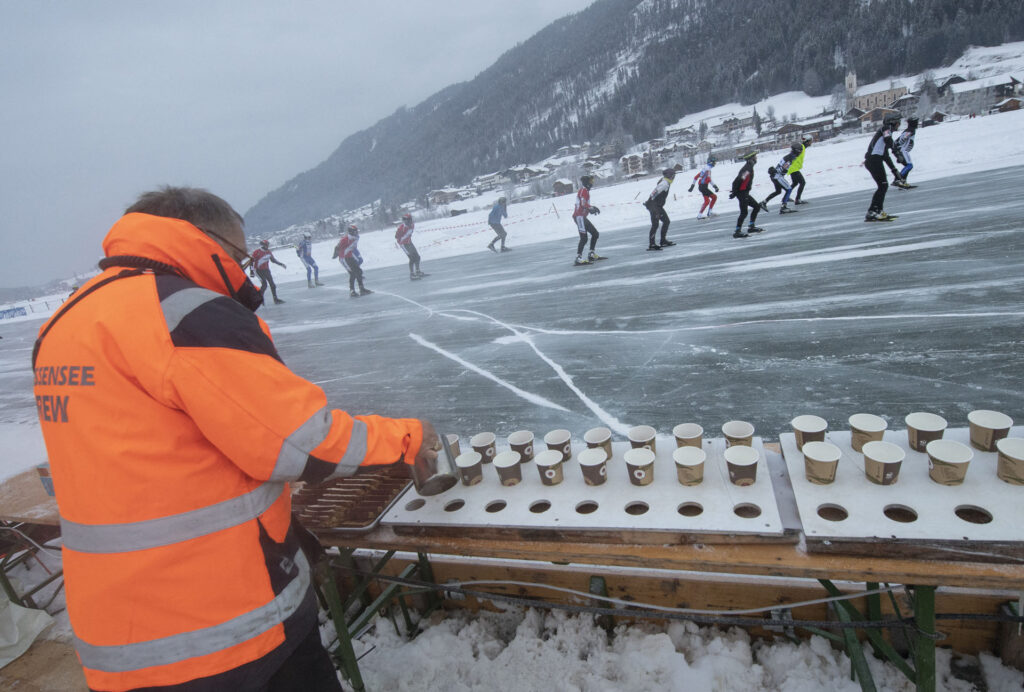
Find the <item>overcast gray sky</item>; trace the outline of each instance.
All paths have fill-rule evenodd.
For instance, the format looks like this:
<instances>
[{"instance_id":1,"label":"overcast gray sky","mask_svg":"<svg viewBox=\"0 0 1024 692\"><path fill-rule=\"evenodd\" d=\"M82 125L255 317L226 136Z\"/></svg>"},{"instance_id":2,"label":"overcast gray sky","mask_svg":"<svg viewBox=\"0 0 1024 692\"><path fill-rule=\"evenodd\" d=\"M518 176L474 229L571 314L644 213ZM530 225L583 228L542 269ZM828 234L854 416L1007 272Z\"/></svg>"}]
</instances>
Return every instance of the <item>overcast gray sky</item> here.
<instances>
[{"instance_id":1,"label":"overcast gray sky","mask_svg":"<svg viewBox=\"0 0 1024 692\"><path fill-rule=\"evenodd\" d=\"M370 125L403 105L414 105L448 84L473 78L506 51L561 16L580 11L594 0L293 1L249 0L0 0L0 263L0 286L32 285L91 269L101 254L100 242L110 226L139 193L165 183L207 187L244 213L266 193L325 159L345 137Z\"/></svg>"}]
</instances>

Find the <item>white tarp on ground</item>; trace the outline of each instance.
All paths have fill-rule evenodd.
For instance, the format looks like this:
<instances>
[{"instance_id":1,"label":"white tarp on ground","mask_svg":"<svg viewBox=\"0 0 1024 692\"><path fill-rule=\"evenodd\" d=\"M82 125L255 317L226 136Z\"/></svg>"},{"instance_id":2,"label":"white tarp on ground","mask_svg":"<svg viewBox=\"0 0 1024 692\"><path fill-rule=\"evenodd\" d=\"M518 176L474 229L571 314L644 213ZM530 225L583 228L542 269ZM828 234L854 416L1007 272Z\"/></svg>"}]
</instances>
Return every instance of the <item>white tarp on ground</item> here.
<instances>
[{"instance_id":1,"label":"white tarp on ground","mask_svg":"<svg viewBox=\"0 0 1024 692\"><path fill-rule=\"evenodd\" d=\"M0 667L5 666L26 652L40 633L52 624L53 618L44 611L26 608L12 603L6 594L0 589Z\"/></svg>"}]
</instances>

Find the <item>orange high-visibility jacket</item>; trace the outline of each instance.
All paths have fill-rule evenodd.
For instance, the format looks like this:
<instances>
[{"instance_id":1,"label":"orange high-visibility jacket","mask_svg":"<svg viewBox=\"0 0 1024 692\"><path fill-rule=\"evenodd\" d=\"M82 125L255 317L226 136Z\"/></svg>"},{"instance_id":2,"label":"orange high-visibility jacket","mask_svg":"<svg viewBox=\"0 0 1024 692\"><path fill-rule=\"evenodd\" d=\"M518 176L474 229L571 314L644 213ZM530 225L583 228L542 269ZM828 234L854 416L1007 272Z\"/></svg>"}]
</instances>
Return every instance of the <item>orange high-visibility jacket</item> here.
<instances>
[{"instance_id":1,"label":"orange high-visibility jacket","mask_svg":"<svg viewBox=\"0 0 1024 692\"><path fill-rule=\"evenodd\" d=\"M312 481L351 474L362 464L389 464L418 452L423 433L418 420L351 415L328 407L324 392L283 365L264 322L231 296L248 282L244 272L214 240L185 221L134 213L119 219L104 241L105 262L141 263L124 257L144 258L176 268L177 274L159 268L112 281L88 294L93 285L125 270L112 266L78 290L82 300L62 314L39 344L35 367L35 395L61 516L67 608L89 687L100 691L175 684L232 671L246 664L275 668L315 626L317 608L308 566L291 527L289 480Z\"/></svg>"}]
</instances>

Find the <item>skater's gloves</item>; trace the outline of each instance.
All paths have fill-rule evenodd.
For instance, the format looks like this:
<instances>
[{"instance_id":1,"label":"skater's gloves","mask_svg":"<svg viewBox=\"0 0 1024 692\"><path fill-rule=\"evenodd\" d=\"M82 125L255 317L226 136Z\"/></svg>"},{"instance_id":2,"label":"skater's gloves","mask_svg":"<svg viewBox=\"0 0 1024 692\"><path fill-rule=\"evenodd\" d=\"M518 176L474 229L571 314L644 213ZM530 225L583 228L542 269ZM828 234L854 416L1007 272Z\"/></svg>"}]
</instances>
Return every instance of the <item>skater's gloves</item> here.
<instances>
[{"instance_id":1,"label":"skater's gloves","mask_svg":"<svg viewBox=\"0 0 1024 692\"><path fill-rule=\"evenodd\" d=\"M599 208L592 206L590 207L589 208L589 212L595 215L599 215L601 213Z\"/></svg>"},{"instance_id":2,"label":"skater's gloves","mask_svg":"<svg viewBox=\"0 0 1024 692\"><path fill-rule=\"evenodd\" d=\"M717 185L713 185L714 189L716 193L719 192L719 187Z\"/></svg>"},{"instance_id":3,"label":"skater's gloves","mask_svg":"<svg viewBox=\"0 0 1024 692\"><path fill-rule=\"evenodd\" d=\"M692 192L694 188L694 186L692 185L688 188L688 192Z\"/></svg>"}]
</instances>

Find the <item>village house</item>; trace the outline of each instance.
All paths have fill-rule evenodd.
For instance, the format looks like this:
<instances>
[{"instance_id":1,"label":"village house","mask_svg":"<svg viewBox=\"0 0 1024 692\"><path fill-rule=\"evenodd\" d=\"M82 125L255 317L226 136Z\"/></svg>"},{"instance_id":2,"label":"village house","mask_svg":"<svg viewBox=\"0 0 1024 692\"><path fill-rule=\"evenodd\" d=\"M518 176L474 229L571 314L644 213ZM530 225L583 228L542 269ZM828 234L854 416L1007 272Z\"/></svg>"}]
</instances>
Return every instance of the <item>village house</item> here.
<instances>
[{"instance_id":1,"label":"village house","mask_svg":"<svg viewBox=\"0 0 1024 692\"><path fill-rule=\"evenodd\" d=\"M1021 82L1009 74L995 76L953 84L949 88L949 93L952 97L948 109L955 114L983 113L988 111L989 107L1005 99L1020 94Z\"/></svg>"}]
</instances>

